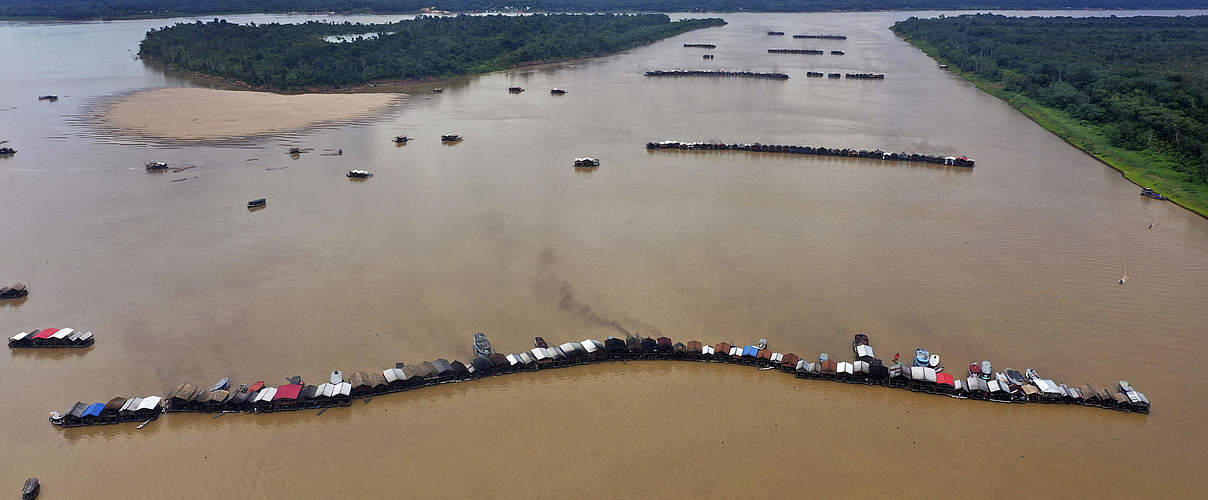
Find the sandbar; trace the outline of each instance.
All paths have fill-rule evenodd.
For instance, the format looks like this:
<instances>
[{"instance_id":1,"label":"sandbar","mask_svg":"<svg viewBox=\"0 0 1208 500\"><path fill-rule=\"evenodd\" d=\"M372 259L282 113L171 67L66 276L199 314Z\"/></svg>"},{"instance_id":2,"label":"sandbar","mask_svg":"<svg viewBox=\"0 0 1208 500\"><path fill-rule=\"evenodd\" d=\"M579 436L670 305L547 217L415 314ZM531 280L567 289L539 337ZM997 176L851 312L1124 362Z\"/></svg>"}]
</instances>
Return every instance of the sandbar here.
<instances>
[{"instance_id":1,"label":"sandbar","mask_svg":"<svg viewBox=\"0 0 1208 500\"><path fill-rule=\"evenodd\" d=\"M286 95L263 92L221 90L198 88L163 88L136 92L122 97L102 109L98 116L100 121L110 127L142 136L182 140L208 140L237 138L290 131L330 122L346 121L368 116L387 108L402 99L402 94L386 93L342 93Z\"/></svg>"}]
</instances>

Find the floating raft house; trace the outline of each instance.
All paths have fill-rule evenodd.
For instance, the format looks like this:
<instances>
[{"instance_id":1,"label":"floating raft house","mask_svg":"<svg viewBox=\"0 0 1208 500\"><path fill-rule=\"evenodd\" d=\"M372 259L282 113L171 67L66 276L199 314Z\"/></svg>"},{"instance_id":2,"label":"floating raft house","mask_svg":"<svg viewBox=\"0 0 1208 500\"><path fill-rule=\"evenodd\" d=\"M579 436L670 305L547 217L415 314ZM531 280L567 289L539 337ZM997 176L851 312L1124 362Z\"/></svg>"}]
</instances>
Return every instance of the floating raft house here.
<instances>
[{"instance_id":1,"label":"floating raft house","mask_svg":"<svg viewBox=\"0 0 1208 500\"><path fill-rule=\"evenodd\" d=\"M646 149L651 150L719 151L736 151L848 157L892 161L903 161L965 167L973 168L975 161L965 156L944 156L909 153L892 153L879 150L859 150L844 148L834 148L786 145L765 145L757 143L748 144L742 143L729 144L719 143L669 141L647 142Z\"/></svg>"},{"instance_id":2,"label":"floating raft house","mask_svg":"<svg viewBox=\"0 0 1208 500\"><path fill-rule=\"evenodd\" d=\"M8 347L13 348L80 348L92 346L95 340L92 331L82 331L69 328L49 328L28 332L21 332L8 338Z\"/></svg>"},{"instance_id":3,"label":"floating raft house","mask_svg":"<svg viewBox=\"0 0 1208 500\"><path fill-rule=\"evenodd\" d=\"M769 48L768 53L802 54L819 55L826 53L822 50L808 49L800 49L778 48Z\"/></svg>"},{"instance_id":4,"label":"floating raft house","mask_svg":"<svg viewBox=\"0 0 1208 500\"><path fill-rule=\"evenodd\" d=\"M841 40L845 40L848 38L844 35L830 35L808 34L794 34L792 38L799 39L820 39Z\"/></svg>"},{"instance_id":5,"label":"floating raft house","mask_svg":"<svg viewBox=\"0 0 1208 500\"><path fill-rule=\"evenodd\" d=\"M1089 385L1073 387L1036 376L1013 382L1000 373L988 380L972 374L964 378L926 366L885 365L874 356L866 334L859 334L853 345L854 361L835 360L823 352L815 363L794 353L774 352L758 345L705 344L697 340L674 342L670 337L589 339L509 354L496 353L465 363L441 358L412 365L398 364L380 371L354 371L342 382L308 385L299 377L292 377L289 384L271 388L260 382L231 391L205 389L210 386L182 383L164 397L113 398L104 403L77 403L64 413L51 412L51 423L65 427L151 420L166 412L218 413L223 412L261 413L349 406L351 400L492 376L615 361L662 360L736 364L775 370L798 377L901 389L962 399L1014 403L1070 404L1149 414L1151 402L1126 381L1119 381L1115 390L1096 390Z\"/></svg>"},{"instance_id":6,"label":"floating raft house","mask_svg":"<svg viewBox=\"0 0 1208 500\"><path fill-rule=\"evenodd\" d=\"M716 45L711 43L684 43L683 46L690 48L716 48Z\"/></svg>"}]
</instances>

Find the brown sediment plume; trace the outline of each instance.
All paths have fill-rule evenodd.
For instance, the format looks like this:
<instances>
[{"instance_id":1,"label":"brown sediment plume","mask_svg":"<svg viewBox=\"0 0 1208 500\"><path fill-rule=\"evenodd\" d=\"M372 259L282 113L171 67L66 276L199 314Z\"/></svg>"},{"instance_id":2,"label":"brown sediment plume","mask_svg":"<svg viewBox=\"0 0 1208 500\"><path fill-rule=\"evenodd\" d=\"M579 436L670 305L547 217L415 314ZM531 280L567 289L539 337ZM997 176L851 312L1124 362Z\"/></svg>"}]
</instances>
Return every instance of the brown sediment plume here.
<instances>
[{"instance_id":1,"label":"brown sediment plume","mask_svg":"<svg viewBox=\"0 0 1208 500\"><path fill-rule=\"evenodd\" d=\"M628 337L640 335L639 330L646 332L647 336L657 336L661 334L657 328L636 320L625 319L633 328L626 327L621 321L600 313L587 304L578 299L571 284L560 276L556 270L557 260L552 250L548 248L540 252L537 284L538 292L542 295L554 297L559 309L575 315L590 323L617 331Z\"/></svg>"}]
</instances>

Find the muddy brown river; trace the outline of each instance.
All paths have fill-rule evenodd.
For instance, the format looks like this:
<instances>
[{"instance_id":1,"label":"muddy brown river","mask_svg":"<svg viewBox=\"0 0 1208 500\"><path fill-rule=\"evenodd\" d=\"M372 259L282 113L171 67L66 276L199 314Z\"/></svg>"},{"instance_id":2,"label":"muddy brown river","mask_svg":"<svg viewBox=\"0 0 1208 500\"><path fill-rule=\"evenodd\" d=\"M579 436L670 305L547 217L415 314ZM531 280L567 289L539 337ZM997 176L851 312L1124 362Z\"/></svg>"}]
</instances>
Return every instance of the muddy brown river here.
<instances>
[{"instance_id":1,"label":"muddy brown river","mask_svg":"<svg viewBox=\"0 0 1208 500\"><path fill-rule=\"evenodd\" d=\"M50 326L92 330L98 342L85 351L11 350L0 358L0 489L15 493L27 476L40 477L45 498L479 496L491 498L811 496L982 497L1195 497L1203 494L1208 412L1208 220L1171 204L1142 198L1120 175L936 64L886 29L910 13L722 14L729 23L599 59L489 74L442 83L441 95L416 89L408 100L373 119L239 141L177 144L114 134L91 119L98 107L132 90L203 84L134 59L142 32L177 20L52 24L0 23L0 138L20 152L0 161L0 281L23 281L32 289L27 300L0 304L3 335ZM849 359L851 335L862 329L884 359L922 346L939 353L953 373L982 358L1072 384L1106 385L1125 378L1154 401L1150 416L1068 406L994 404L809 380L736 366L630 362L515 375L384 396L346 408L261 415L167 415L138 431L133 424L63 429L47 424L47 412L116 396L163 395L181 382L323 380L332 369L367 370L436 358L471 359L471 334L481 330L505 353L529 349L534 335L561 342L636 332L711 342L769 340L774 350ZM821 145L971 156L975 169L773 154L646 152L644 142L665 139ZM706 68L786 72L788 81L644 77L646 69ZM806 79L805 71L884 73L884 81ZM768 37L767 30L847 34L846 42ZM844 56L765 53L775 47L845 50ZM194 167L179 173L147 174L142 164L153 160ZM300 22L312 16L235 16L239 22ZM603 166L587 173L570 167L576 156L598 156ZM356 167L376 172L367 182L350 182L343 174ZM249 213L246 201L266 196L268 208ZM291 146L316 148L294 160L283 152ZM715 42L715 50L682 48L684 42ZM443 146L442 133L460 133L466 141ZM389 140L400 133L416 139L400 148Z\"/></svg>"}]
</instances>

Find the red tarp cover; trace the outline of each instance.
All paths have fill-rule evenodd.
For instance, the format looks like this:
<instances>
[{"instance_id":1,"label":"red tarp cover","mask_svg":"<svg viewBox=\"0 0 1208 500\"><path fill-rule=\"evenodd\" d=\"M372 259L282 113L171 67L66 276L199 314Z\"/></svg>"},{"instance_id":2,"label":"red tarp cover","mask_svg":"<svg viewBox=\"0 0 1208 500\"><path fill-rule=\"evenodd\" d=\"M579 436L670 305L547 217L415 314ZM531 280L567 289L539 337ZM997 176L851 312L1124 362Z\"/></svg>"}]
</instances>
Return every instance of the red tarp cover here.
<instances>
[{"instance_id":1,"label":"red tarp cover","mask_svg":"<svg viewBox=\"0 0 1208 500\"><path fill-rule=\"evenodd\" d=\"M35 336L31 338L38 339L43 339L48 338L58 332L61 329L53 328L49 328L41 331Z\"/></svg>"},{"instance_id":2,"label":"red tarp cover","mask_svg":"<svg viewBox=\"0 0 1208 500\"><path fill-rule=\"evenodd\" d=\"M262 389L265 385L264 381L258 381L248 388L247 393L251 394Z\"/></svg>"},{"instance_id":3,"label":"red tarp cover","mask_svg":"<svg viewBox=\"0 0 1208 500\"><path fill-rule=\"evenodd\" d=\"M282 400L297 399L303 387L301 384L291 384L278 387L277 391L273 399L275 401Z\"/></svg>"},{"instance_id":4,"label":"red tarp cover","mask_svg":"<svg viewBox=\"0 0 1208 500\"><path fill-rule=\"evenodd\" d=\"M942 384L950 386L954 386L954 378L951 374L945 373L936 373L936 379L938 384Z\"/></svg>"}]
</instances>

